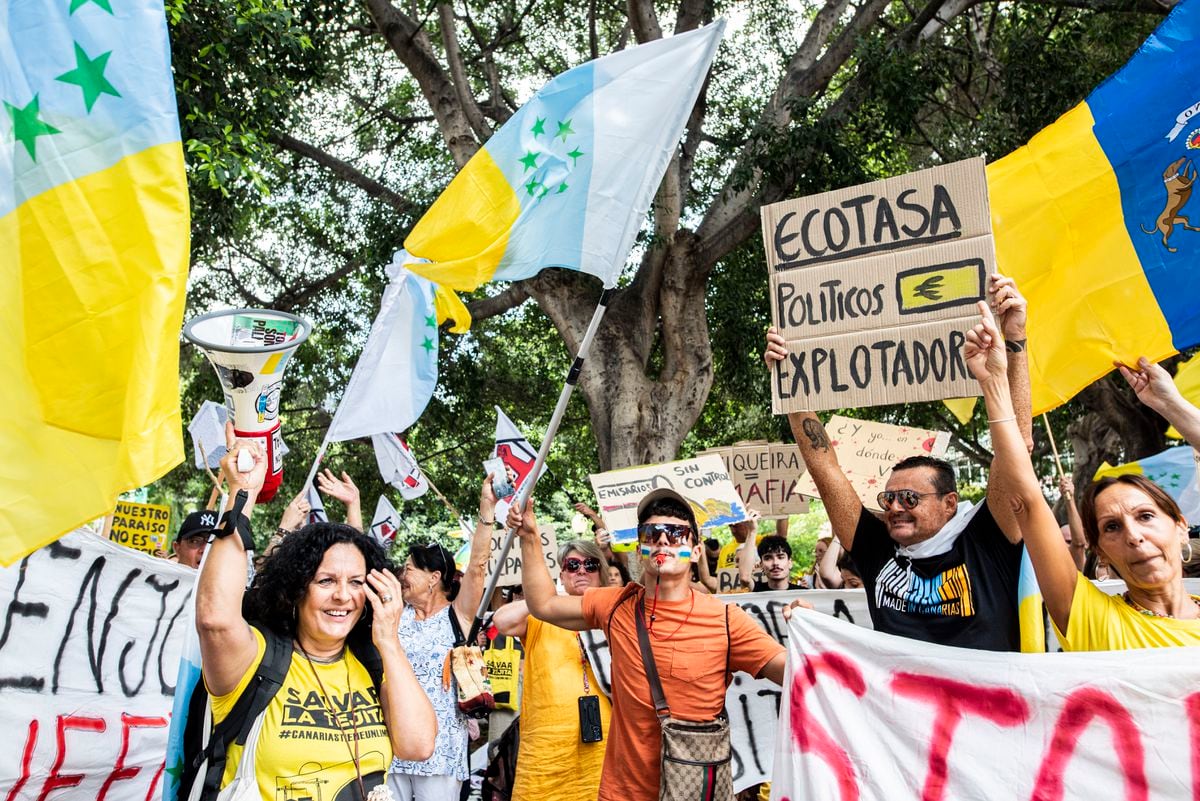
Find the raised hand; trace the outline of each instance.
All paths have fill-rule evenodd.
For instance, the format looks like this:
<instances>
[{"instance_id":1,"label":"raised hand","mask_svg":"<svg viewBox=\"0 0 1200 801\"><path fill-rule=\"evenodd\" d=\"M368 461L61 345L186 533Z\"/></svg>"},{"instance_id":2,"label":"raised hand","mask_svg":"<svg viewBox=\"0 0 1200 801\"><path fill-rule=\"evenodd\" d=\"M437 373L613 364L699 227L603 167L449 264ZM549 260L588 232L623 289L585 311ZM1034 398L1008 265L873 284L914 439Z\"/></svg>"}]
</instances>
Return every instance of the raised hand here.
<instances>
[{"instance_id":1,"label":"raised hand","mask_svg":"<svg viewBox=\"0 0 1200 801\"><path fill-rule=\"evenodd\" d=\"M775 326L768 327L766 338L766 346L764 352L764 360L768 368L773 368L779 362L783 360L787 357L786 341Z\"/></svg>"},{"instance_id":2,"label":"raised hand","mask_svg":"<svg viewBox=\"0 0 1200 801\"><path fill-rule=\"evenodd\" d=\"M540 543L540 535L532 509L532 502L528 502L526 510L523 514L515 500L509 509L506 524L507 529L514 529L519 537L526 538L533 538Z\"/></svg>"},{"instance_id":3,"label":"raised hand","mask_svg":"<svg viewBox=\"0 0 1200 801\"><path fill-rule=\"evenodd\" d=\"M304 525L308 518L311 508L307 498L307 493L303 491L293 498L285 508L278 527L290 532L296 530Z\"/></svg>"},{"instance_id":4,"label":"raised hand","mask_svg":"<svg viewBox=\"0 0 1200 801\"><path fill-rule=\"evenodd\" d=\"M963 356L968 368L974 377L981 383L1006 376L1007 360L1005 348L991 311L985 302L981 301L977 305L980 315L980 322L966 332L966 342L963 349Z\"/></svg>"},{"instance_id":5,"label":"raised hand","mask_svg":"<svg viewBox=\"0 0 1200 801\"><path fill-rule=\"evenodd\" d=\"M372 638L377 648L396 642L403 605L401 584L391 570L370 570L364 590L372 609Z\"/></svg>"},{"instance_id":6,"label":"raised hand","mask_svg":"<svg viewBox=\"0 0 1200 801\"><path fill-rule=\"evenodd\" d=\"M488 473L485 477L482 483L479 506L479 520L485 522L491 520L495 524L495 510L497 501L492 484L493 477L493 473Z\"/></svg>"},{"instance_id":7,"label":"raised hand","mask_svg":"<svg viewBox=\"0 0 1200 801\"><path fill-rule=\"evenodd\" d=\"M359 491L348 474L343 471L340 480L327 468L317 474L317 488L323 494L340 501L347 506L359 501Z\"/></svg>"},{"instance_id":8,"label":"raised hand","mask_svg":"<svg viewBox=\"0 0 1200 801\"><path fill-rule=\"evenodd\" d=\"M988 290L1001 332L1006 340L1022 340L1026 339L1027 301L1018 289L1013 279L996 273L991 275Z\"/></svg>"},{"instance_id":9,"label":"raised hand","mask_svg":"<svg viewBox=\"0 0 1200 801\"><path fill-rule=\"evenodd\" d=\"M1131 367L1119 362L1114 363L1122 376L1134 391L1140 402L1161 413L1173 403L1180 401L1182 397L1175 384L1173 378L1166 369L1143 356L1139 358L1136 367Z\"/></svg>"},{"instance_id":10,"label":"raised hand","mask_svg":"<svg viewBox=\"0 0 1200 801\"><path fill-rule=\"evenodd\" d=\"M227 452L221 460L221 470L231 494L245 489L252 500L265 483L267 467L266 455L259 440L249 440L237 439L231 422L227 422L225 431L227 448ZM242 473L238 468L238 453L245 451L253 460L253 465L250 471Z\"/></svg>"}]
</instances>

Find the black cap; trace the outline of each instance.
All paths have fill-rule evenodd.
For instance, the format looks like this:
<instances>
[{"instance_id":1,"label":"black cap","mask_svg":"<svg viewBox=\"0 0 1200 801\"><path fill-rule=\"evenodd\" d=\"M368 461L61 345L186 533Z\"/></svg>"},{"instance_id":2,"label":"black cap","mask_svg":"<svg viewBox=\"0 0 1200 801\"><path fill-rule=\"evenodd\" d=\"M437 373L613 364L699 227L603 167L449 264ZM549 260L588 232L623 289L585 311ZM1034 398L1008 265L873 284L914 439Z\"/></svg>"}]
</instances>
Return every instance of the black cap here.
<instances>
[{"instance_id":1,"label":"black cap","mask_svg":"<svg viewBox=\"0 0 1200 801\"><path fill-rule=\"evenodd\" d=\"M687 499L673 489L667 488L657 488L646 494L639 502L637 509L637 516L639 523L643 521L643 512L650 504L658 500L668 498L675 500L680 503L687 512L686 518L698 539L700 532L692 505Z\"/></svg>"},{"instance_id":2,"label":"black cap","mask_svg":"<svg viewBox=\"0 0 1200 801\"><path fill-rule=\"evenodd\" d=\"M215 530L219 519L219 512L208 510L200 510L190 514L185 518L176 535L175 542L195 536L207 536Z\"/></svg>"}]
</instances>

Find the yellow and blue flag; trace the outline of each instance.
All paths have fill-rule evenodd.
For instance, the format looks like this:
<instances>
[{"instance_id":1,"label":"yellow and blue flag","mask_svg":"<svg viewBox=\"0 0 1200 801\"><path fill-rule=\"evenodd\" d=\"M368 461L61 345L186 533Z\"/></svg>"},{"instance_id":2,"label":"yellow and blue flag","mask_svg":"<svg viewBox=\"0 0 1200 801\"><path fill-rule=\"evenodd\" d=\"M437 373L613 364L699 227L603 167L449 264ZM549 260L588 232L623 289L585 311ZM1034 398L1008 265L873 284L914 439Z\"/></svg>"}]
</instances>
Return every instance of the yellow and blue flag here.
<instances>
[{"instance_id":1,"label":"yellow and blue flag","mask_svg":"<svg viewBox=\"0 0 1200 801\"><path fill-rule=\"evenodd\" d=\"M613 287L675 149L721 39L724 21L709 26L625 50L581 65L555 77L511 117L467 163L413 229L403 245L409 255L429 261L406 263L407 269L445 287L466 292L488 282L527 279L548 266L593 273Z\"/></svg>"},{"instance_id":2,"label":"yellow and blue flag","mask_svg":"<svg viewBox=\"0 0 1200 801\"><path fill-rule=\"evenodd\" d=\"M1182 0L1126 65L1079 104L1017 151L989 166L987 173L996 251L1000 270L1016 278L1029 303L1028 347L1035 414L1054 408L1112 369L1114 359L1132 364L1142 354L1155 361L1200 342L1200 201L1190 202L1197 169L1193 159L1200 154L1200 45L1200 0Z\"/></svg>"},{"instance_id":3,"label":"yellow and blue flag","mask_svg":"<svg viewBox=\"0 0 1200 801\"><path fill-rule=\"evenodd\" d=\"M1126 474L1142 475L1154 482L1174 499L1190 524L1200 523L1200 487L1197 483L1197 453L1187 444L1170 447L1158 453L1136 461L1114 466L1104 461L1093 477L1093 482L1105 477Z\"/></svg>"},{"instance_id":4,"label":"yellow and blue flag","mask_svg":"<svg viewBox=\"0 0 1200 801\"><path fill-rule=\"evenodd\" d=\"M162 0L0 0L0 284L0 319L4 328L0 349L0 564L9 564L81 524L112 510L118 493L153 481L182 460L178 359L189 249L188 199Z\"/></svg>"}]
</instances>

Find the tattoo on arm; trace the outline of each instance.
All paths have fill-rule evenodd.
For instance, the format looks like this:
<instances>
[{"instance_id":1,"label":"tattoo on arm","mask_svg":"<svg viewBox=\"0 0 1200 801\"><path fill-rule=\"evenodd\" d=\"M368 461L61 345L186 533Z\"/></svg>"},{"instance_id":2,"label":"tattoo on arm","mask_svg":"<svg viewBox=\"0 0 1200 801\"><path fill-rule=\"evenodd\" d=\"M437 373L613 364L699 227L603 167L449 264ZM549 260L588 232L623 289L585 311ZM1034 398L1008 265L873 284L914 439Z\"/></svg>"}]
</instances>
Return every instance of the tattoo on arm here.
<instances>
[{"instance_id":1,"label":"tattoo on arm","mask_svg":"<svg viewBox=\"0 0 1200 801\"><path fill-rule=\"evenodd\" d=\"M830 444L826 433L823 426L818 420L809 418L804 420L802 425L805 435L809 438L811 447L815 450L828 451Z\"/></svg>"}]
</instances>

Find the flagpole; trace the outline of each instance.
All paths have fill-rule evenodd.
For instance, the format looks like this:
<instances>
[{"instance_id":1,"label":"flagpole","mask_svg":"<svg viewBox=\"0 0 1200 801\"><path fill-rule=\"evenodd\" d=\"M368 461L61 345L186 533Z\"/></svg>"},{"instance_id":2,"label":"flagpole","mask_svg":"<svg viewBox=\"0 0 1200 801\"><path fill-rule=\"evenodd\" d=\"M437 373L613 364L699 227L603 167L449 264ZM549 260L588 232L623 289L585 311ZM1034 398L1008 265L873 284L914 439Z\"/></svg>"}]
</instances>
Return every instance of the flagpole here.
<instances>
[{"instance_id":1,"label":"flagpole","mask_svg":"<svg viewBox=\"0 0 1200 801\"><path fill-rule=\"evenodd\" d=\"M464 517L449 501L430 478L428 472L422 471L426 481L446 507L467 535L469 537L473 527L469 525Z\"/></svg>"},{"instance_id":2,"label":"flagpole","mask_svg":"<svg viewBox=\"0 0 1200 801\"><path fill-rule=\"evenodd\" d=\"M519 508L524 509L531 495L542 468L546 461L550 447L562 420L596 332L605 313L612 290L606 286L601 295L597 307L581 341L578 352L569 370L563 387L530 473L529 481L521 488L516 501ZM474 642L482 625L484 616L489 606L516 532L506 526L502 547L496 559L496 569L489 577L467 639L468 644Z\"/></svg>"}]
</instances>

